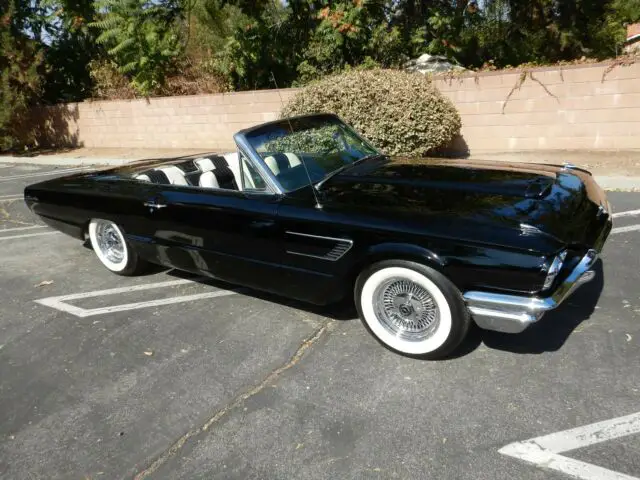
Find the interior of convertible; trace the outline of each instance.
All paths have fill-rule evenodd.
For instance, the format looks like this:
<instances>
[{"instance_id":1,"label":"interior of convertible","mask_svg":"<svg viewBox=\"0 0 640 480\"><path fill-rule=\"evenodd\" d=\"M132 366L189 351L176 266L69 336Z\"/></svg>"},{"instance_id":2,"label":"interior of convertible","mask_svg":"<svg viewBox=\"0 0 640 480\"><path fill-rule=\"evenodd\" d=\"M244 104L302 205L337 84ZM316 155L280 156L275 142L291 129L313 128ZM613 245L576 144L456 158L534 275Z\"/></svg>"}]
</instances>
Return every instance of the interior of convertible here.
<instances>
[{"instance_id":1,"label":"interior of convertible","mask_svg":"<svg viewBox=\"0 0 640 480\"><path fill-rule=\"evenodd\" d=\"M134 176L137 180L159 184L189 186L220 189L235 190L239 191L243 189L262 190L266 188L266 184L254 167L245 158L242 170L240 164L240 158L237 152L231 152L222 154L212 154L189 159L178 163L158 167L139 172ZM295 153L274 153L264 158L266 164L277 178L289 170L303 165L300 159ZM241 181L244 176L244 183Z\"/></svg>"},{"instance_id":2,"label":"interior of convertible","mask_svg":"<svg viewBox=\"0 0 640 480\"><path fill-rule=\"evenodd\" d=\"M267 181L275 180L282 191L289 192L322 180L332 172L349 165L360 159L380 154L375 149L349 127L333 115L319 114L271 122L243 131L244 138L262 162L257 166L236 152L221 154L209 154L188 158L135 173L135 178L147 182L216 189L235 190L267 190ZM260 173L265 168L269 169L269 179L264 179Z\"/></svg>"}]
</instances>

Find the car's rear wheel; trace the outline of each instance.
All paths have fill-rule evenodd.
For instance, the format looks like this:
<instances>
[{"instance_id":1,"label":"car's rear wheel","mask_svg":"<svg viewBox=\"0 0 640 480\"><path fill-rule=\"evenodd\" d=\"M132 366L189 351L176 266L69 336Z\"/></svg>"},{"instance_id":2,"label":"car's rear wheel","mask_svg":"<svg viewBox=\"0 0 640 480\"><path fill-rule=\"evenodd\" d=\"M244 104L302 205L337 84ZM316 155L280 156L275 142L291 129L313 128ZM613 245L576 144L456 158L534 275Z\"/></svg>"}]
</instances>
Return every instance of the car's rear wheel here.
<instances>
[{"instance_id":1,"label":"car's rear wheel","mask_svg":"<svg viewBox=\"0 0 640 480\"><path fill-rule=\"evenodd\" d=\"M119 275L128 276L135 275L144 271L147 266L146 262L140 259L127 243L121 229L114 223L108 220L98 219L92 219L89 224L88 232L91 244L93 249L101 263L110 271Z\"/></svg>"},{"instance_id":2,"label":"car's rear wheel","mask_svg":"<svg viewBox=\"0 0 640 480\"><path fill-rule=\"evenodd\" d=\"M445 357L458 347L469 331L471 322L468 311L458 290L446 277L434 269L418 263L401 260L387 260L372 265L361 273L356 283L355 294L356 305L362 322L373 336L386 347L405 356L433 359Z\"/></svg>"}]
</instances>

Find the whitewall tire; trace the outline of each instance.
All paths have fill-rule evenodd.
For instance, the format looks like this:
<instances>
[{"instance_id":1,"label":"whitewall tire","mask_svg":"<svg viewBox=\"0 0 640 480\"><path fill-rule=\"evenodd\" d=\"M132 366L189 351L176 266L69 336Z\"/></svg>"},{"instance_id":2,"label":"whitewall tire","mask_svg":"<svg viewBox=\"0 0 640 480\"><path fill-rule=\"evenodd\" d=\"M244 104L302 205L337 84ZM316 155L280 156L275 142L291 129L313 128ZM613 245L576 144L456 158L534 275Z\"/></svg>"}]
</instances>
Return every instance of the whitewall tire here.
<instances>
[{"instance_id":1,"label":"whitewall tire","mask_svg":"<svg viewBox=\"0 0 640 480\"><path fill-rule=\"evenodd\" d=\"M134 275L141 272L146 264L137 255L129 246L120 227L111 221L102 219L92 219L89 224L88 231L91 244L96 255L103 265L112 272L121 275L127 276Z\"/></svg>"},{"instance_id":2,"label":"whitewall tire","mask_svg":"<svg viewBox=\"0 0 640 480\"><path fill-rule=\"evenodd\" d=\"M401 260L387 260L373 265L363 271L356 282L355 297L356 305L362 321L371 334L382 344L393 351L409 356L423 358L440 358L449 354L461 343L469 330L470 320L468 312L460 293L448 279L436 270L418 263Z\"/></svg>"}]
</instances>

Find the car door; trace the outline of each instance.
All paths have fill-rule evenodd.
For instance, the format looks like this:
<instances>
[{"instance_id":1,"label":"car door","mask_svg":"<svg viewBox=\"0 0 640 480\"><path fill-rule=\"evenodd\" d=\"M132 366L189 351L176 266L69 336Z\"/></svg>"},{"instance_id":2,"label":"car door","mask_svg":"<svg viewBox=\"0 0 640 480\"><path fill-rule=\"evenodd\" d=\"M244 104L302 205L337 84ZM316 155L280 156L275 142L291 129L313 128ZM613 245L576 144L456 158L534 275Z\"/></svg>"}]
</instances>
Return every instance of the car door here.
<instances>
[{"instance_id":1,"label":"car door","mask_svg":"<svg viewBox=\"0 0 640 480\"><path fill-rule=\"evenodd\" d=\"M351 294L349 282L358 257L356 251L360 250L368 243L367 235L359 227L355 216L347 215L324 203L321 209L317 207L317 200L312 193L311 188L305 188L285 197L281 203L278 212L278 220L282 235L282 268L286 273L287 292L290 296L306 301L318 304L324 304L336 301Z\"/></svg>"},{"instance_id":2,"label":"car door","mask_svg":"<svg viewBox=\"0 0 640 480\"><path fill-rule=\"evenodd\" d=\"M145 220L151 231L154 247L154 261L178 269L207 274L226 281L262 289L272 283L279 272L280 245L277 218L279 196L258 188L243 191L175 185L161 185L145 203L148 209Z\"/></svg>"}]
</instances>

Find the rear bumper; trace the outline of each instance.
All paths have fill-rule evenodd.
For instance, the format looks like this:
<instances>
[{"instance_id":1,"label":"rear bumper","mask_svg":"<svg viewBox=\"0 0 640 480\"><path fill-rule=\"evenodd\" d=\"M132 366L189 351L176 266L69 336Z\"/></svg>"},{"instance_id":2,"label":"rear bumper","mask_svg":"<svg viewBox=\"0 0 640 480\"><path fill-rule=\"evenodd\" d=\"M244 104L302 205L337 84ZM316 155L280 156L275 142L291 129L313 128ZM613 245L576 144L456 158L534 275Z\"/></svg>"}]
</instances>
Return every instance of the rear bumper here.
<instances>
[{"instance_id":1,"label":"rear bumper","mask_svg":"<svg viewBox=\"0 0 640 480\"><path fill-rule=\"evenodd\" d=\"M509 333L520 333L530 325L540 320L546 311L554 309L573 293L575 289L594 278L595 272L590 269L597 260L597 250L589 250L586 254L550 297L531 297L500 294L478 291L469 291L464 294L465 301L474 320L481 328Z\"/></svg>"}]
</instances>

